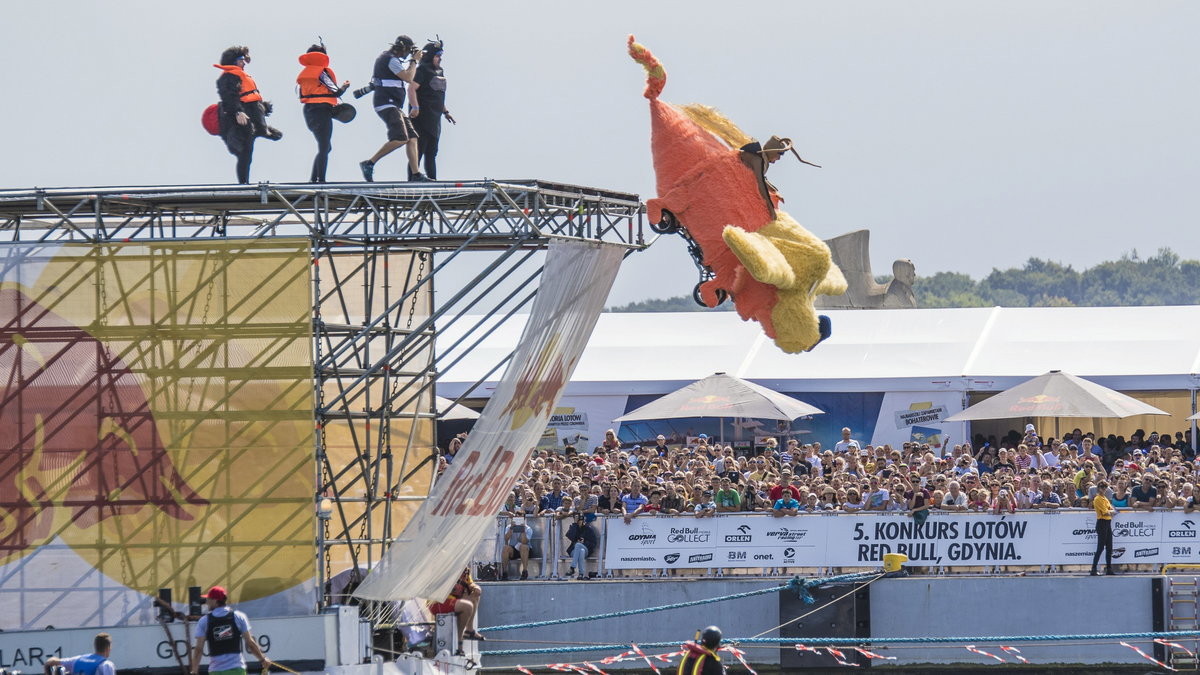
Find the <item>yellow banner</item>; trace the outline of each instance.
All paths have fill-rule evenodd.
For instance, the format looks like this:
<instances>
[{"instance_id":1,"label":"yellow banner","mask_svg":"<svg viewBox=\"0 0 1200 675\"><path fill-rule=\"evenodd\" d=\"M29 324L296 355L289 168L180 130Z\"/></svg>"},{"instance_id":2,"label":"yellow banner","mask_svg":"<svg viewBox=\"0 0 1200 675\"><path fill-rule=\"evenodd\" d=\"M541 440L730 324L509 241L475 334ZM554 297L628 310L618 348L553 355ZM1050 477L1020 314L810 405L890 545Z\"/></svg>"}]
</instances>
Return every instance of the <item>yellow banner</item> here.
<instances>
[{"instance_id":1,"label":"yellow banner","mask_svg":"<svg viewBox=\"0 0 1200 675\"><path fill-rule=\"evenodd\" d=\"M17 569L22 593L47 599L85 583L73 565L36 564L39 553L64 545L110 580L145 593L171 587L181 599L187 586L226 585L240 602L269 596L313 578L313 435L311 259L307 239L260 241L208 241L110 245L16 245L0 248L0 546L0 587L12 591ZM75 606L82 621L91 608Z\"/></svg>"}]
</instances>

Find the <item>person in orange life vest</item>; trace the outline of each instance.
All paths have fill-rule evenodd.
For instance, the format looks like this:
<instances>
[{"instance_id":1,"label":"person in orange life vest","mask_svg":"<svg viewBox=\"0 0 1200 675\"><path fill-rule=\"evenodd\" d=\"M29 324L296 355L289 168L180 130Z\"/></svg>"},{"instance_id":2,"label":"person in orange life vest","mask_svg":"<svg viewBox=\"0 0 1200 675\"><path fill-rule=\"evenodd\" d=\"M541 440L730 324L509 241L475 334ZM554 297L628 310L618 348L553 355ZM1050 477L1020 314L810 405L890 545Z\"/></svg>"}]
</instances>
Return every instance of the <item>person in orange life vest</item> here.
<instances>
[{"instance_id":1,"label":"person in orange life vest","mask_svg":"<svg viewBox=\"0 0 1200 675\"><path fill-rule=\"evenodd\" d=\"M324 44L313 44L298 60L304 68L297 78L306 125L316 138L318 149L313 164L309 182L316 183L326 183L326 172L331 145L334 109L339 99L349 87L349 81L343 82L340 88L336 83L336 76L329 66L329 58Z\"/></svg>"},{"instance_id":2,"label":"person in orange life vest","mask_svg":"<svg viewBox=\"0 0 1200 675\"><path fill-rule=\"evenodd\" d=\"M715 626L708 626L697 637L697 641L685 643L683 647L685 654L677 671L677 675L722 675L725 671L717 652L720 646L722 634L719 628Z\"/></svg>"},{"instance_id":3,"label":"person in orange life vest","mask_svg":"<svg viewBox=\"0 0 1200 675\"><path fill-rule=\"evenodd\" d=\"M283 133L267 125L265 117L270 113L271 105L264 101L254 80L243 68L250 62L249 47L235 46L225 50L215 67L224 71L217 81L217 89L219 96L218 117L220 134L228 149L237 159L236 171L238 183L244 184L249 183L249 171L253 153L254 140L260 136L279 141Z\"/></svg>"},{"instance_id":4,"label":"person in orange life vest","mask_svg":"<svg viewBox=\"0 0 1200 675\"><path fill-rule=\"evenodd\" d=\"M429 608L432 614L443 614L454 613L456 616L460 640L467 639L484 640L484 636L473 628L474 619L478 609L481 596L481 588L472 580L468 567L463 572L453 588L451 593L445 601L431 604Z\"/></svg>"}]
</instances>

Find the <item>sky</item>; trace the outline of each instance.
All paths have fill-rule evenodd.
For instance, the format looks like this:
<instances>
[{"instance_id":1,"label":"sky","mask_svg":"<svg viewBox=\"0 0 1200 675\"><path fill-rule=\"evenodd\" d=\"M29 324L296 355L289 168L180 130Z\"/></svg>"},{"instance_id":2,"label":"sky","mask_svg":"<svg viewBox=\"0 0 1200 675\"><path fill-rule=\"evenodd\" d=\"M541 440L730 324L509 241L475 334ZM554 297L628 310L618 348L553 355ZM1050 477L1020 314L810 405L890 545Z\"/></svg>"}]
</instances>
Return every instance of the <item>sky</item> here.
<instances>
[{"instance_id":1,"label":"sky","mask_svg":"<svg viewBox=\"0 0 1200 675\"><path fill-rule=\"evenodd\" d=\"M1196 223L1200 178L1200 2L1016 1L999 2L822 0L778 2L553 2L325 2L256 0L235 5L134 0L41 0L7 5L0 40L16 91L5 108L0 188L232 182L234 161L219 140L200 129L200 112L216 100L214 63L229 44L249 44L253 59L249 69L277 111L271 119L286 135L280 143L258 142L251 180L305 181L315 147L295 98L296 59L320 34L329 48L332 67L355 87L367 83L373 58L402 32L422 42L438 33L446 42L447 105L460 124L443 128L438 170L443 178L538 178L655 196L643 71L624 52L631 31L661 59L668 73L664 101L715 105L753 137L789 136L817 169L782 160L770 170L792 216L822 239L870 228L874 270L886 274L895 258L911 258L920 276L950 270L979 277L1037 256L1083 268L1128 252L1170 247L1185 258L1200 258ZM696 274L678 237L669 237L626 261L608 303L690 294ZM384 129L362 100L357 121L335 128L330 180L358 180L357 164L383 143ZM379 163L378 179L399 179L405 168L398 154Z\"/></svg>"}]
</instances>

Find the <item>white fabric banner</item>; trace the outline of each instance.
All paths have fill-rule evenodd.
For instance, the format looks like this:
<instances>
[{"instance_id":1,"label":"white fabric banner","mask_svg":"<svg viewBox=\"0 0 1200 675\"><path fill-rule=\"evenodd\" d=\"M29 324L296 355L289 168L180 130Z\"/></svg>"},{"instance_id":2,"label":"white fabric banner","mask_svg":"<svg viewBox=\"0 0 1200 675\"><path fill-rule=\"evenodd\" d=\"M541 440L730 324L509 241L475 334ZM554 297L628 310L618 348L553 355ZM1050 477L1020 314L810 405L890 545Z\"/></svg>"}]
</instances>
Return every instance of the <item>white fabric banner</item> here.
<instances>
[{"instance_id":1,"label":"white fabric banner","mask_svg":"<svg viewBox=\"0 0 1200 675\"><path fill-rule=\"evenodd\" d=\"M1090 564L1096 541L1094 514L1090 511L1071 510L1000 515L968 513L935 513L919 528L908 514L861 515L826 513L779 517L764 515L737 515L708 518L680 517L637 517L628 526L619 518L608 518L603 565L610 569L690 567L855 567L880 565L886 553L905 553L913 564L925 566ZM1200 553L1200 515L1173 511L1122 511L1114 521L1114 564L1193 562Z\"/></svg>"},{"instance_id":2,"label":"white fabric banner","mask_svg":"<svg viewBox=\"0 0 1200 675\"><path fill-rule=\"evenodd\" d=\"M622 247L590 242L555 240L550 245L535 302L516 353L458 456L383 559L354 594L367 599L396 600L413 597L441 600L448 595L480 539L495 522L494 518L526 464L591 335L626 250Z\"/></svg>"}]
</instances>

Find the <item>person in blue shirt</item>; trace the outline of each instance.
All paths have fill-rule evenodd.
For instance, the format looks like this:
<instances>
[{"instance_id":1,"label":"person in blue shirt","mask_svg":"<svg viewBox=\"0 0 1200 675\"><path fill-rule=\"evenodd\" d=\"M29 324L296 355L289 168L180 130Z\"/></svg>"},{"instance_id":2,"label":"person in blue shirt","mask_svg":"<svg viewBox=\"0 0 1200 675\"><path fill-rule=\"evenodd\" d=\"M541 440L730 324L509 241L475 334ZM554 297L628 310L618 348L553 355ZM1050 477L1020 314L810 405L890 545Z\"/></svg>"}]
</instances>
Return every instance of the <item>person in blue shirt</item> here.
<instances>
[{"instance_id":1,"label":"person in blue shirt","mask_svg":"<svg viewBox=\"0 0 1200 675\"><path fill-rule=\"evenodd\" d=\"M93 642L94 652L90 654L79 655L63 659L52 657L46 660L44 664L44 673L48 675L54 667L63 666L68 675L115 675L115 666L109 658L111 654L112 640L110 633L101 632L96 635Z\"/></svg>"},{"instance_id":2,"label":"person in blue shirt","mask_svg":"<svg viewBox=\"0 0 1200 675\"><path fill-rule=\"evenodd\" d=\"M798 500L788 492L784 492L782 497L776 501L771 510L773 516L778 517L786 515L798 515L800 507Z\"/></svg>"}]
</instances>

